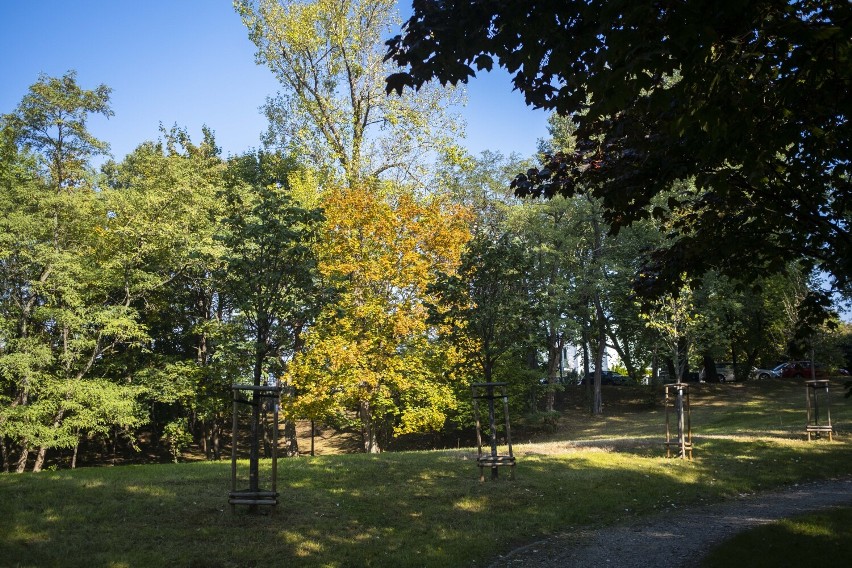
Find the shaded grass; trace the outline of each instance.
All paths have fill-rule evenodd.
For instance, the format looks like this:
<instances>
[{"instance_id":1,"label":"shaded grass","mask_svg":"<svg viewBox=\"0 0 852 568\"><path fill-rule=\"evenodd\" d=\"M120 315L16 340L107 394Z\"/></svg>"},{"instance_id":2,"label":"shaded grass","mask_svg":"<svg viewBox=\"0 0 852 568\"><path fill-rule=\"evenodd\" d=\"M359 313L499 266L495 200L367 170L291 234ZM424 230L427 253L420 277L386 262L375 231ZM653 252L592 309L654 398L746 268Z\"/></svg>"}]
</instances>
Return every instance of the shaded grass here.
<instances>
[{"instance_id":1,"label":"shaded grass","mask_svg":"<svg viewBox=\"0 0 852 568\"><path fill-rule=\"evenodd\" d=\"M563 454L530 455L534 448L519 462L516 480L479 483L476 466L463 451L334 456L288 460L279 465L282 500L276 511L268 516L250 515L241 507L233 515L226 504L229 466L219 462L89 469L20 476L0 475L0 564L11 566L159 566L254 566L264 564L298 566L415 566L480 565L518 545L574 527L599 527L644 514L718 501L725 497L809 479L837 476L852 471L852 445L846 442L745 441L716 439L703 442L699 458L691 462L661 458L655 449L638 447L627 451L576 450Z\"/></svg>"},{"instance_id":2,"label":"shaded grass","mask_svg":"<svg viewBox=\"0 0 852 568\"><path fill-rule=\"evenodd\" d=\"M569 432L566 438L518 445L516 481L479 482L472 450L325 456L278 461L281 504L268 515L250 515L244 507L233 513L227 504L230 464L211 462L56 471L33 475L0 475L0 566L181 566L208 567L276 565L297 566L483 566L498 555L548 535L583 527L601 527L646 514L719 501L731 496L808 480L848 475L852 470L852 442L848 435L809 443L803 440L804 419L789 435L764 435L765 413L746 399L720 402L726 397L741 396L740 391L725 391L717 395L707 394L693 417L694 430L719 433L696 438L695 461L669 460L663 457L661 409L629 410L601 419L587 419L585 439L597 438L598 442L584 442ZM757 393L770 415L790 404L798 389L768 389ZM620 440L600 439L615 434Z\"/></svg>"},{"instance_id":3,"label":"shaded grass","mask_svg":"<svg viewBox=\"0 0 852 568\"><path fill-rule=\"evenodd\" d=\"M702 563L703 568L725 568L743 563L756 568L774 568L780 566L818 566L822 568L846 568L850 565L852 537L852 508L841 508L818 513L795 517L750 530L735 536L710 552Z\"/></svg>"}]
</instances>

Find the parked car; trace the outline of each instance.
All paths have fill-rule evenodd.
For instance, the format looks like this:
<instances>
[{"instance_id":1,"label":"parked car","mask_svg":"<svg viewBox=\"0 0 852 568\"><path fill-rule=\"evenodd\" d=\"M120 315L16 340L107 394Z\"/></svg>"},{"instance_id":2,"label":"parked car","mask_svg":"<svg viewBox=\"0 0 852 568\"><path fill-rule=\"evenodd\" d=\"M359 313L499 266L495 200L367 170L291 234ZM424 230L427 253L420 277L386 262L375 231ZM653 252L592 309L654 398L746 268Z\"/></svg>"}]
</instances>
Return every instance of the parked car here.
<instances>
[{"instance_id":1,"label":"parked car","mask_svg":"<svg viewBox=\"0 0 852 568\"><path fill-rule=\"evenodd\" d=\"M699 377L700 382L733 382L737 380L734 364L729 362L722 362L716 364L717 377L712 380L707 380L704 369L701 370ZM761 380L780 377L775 369L765 369L752 367L748 375L748 379L759 379ZM739 367L744 370L744 365Z\"/></svg>"},{"instance_id":2,"label":"parked car","mask_svg":"<svg viewBox=\"0 0 852 568\"><path fill-rule=\"evenodd\" d=\"M814 364L812 374L811 361L792 361L778 366L772 371L777 372L781 378L799 378L810 379L812 376L816 378L827 378L829 374L827 370L818 363Z\"/></svg>"},{"instance_id":3,"label":"parked car","mask_svg":"<svg viewBox=\"0 0 852 568\"><path fill-rule=\"evenodd\" d=\"M730 363L721 362L723 363L716 363L716 377L708 377L706 373L706 368L702 368L699 374L699 382L718 382L722 383L735 381L734 365Z\"/></svg>"},{"instance_id":4,"label":"parked car","mask_svg":"<svg viewBox=\"0 0 852 568\"><path fill-rule=\"evenodd\" d=\"M781 363L772 369L772 370L776 377L781 378L784 369L787 365L787 363Z\"/></svg>"},{"instance_id":5,"label":"parked car","mask_svg":"<svg viewBox=\"0 0 852 568\"><path fill-rule=\"evenodd\" d=\"M764 369L753 367L749 378L763 380L771 378L779 378L780 374L775 371L775 369Z\"/></svg>"}]
</instances>

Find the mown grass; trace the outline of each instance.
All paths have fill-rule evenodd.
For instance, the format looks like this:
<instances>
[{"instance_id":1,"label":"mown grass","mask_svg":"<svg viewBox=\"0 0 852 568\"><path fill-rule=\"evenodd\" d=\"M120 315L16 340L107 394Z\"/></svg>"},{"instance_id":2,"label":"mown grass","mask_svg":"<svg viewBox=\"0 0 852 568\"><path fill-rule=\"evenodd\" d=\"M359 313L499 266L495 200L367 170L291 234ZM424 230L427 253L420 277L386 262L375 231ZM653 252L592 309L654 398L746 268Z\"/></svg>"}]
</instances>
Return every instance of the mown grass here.
<instances>
[{"instance_id":1,"label":"mown grass","mask_svg":"<svg viewBox=\"0 0 852 568\"><path fill-rule=\"evenodd\" d=\"M713 436L697 437L694 461L664 458L660 408L617 412L604 419L585 421L599 431L517 446L517 479L479 483L472 450L325 456L278 461L281 504L269 515L251 515L241 507L233 515L227 503L229 463L200 463L63 470L35 475L0 475L0 566L182 566L205 567L278 565L295 566L482 566L517 546L554 534L582 527L601 527L631 518L802 481L848 475L852 470L852 440L842 432L834 440L804 441L804 417L788 435L774 428L775 410L766 415L747 398L765 397L763 407L782 410L795 402L803 415L804 392L770 385L737 403L725 403L715 412L703 411L735 391L704 395L702 405L693 400L693 429ZM841 399L831 414L845 424L849 404ZM612 427L619 435L616 441L603 437ZM750 425L765 425L772 435Z\"/></svg>"},{"instance_id":2,"label":"mown grass","mask_svg":"<svg viewBox=\"0 0 852 568\"><path fill-rule=\"evenodd\" d=\"M784 520L741 533L710 552L702 563L703 568L723 568L744 564L754 568L776 568L780 566L818 566L822 568L848 568L852 555L852 508L825 511Z\"/></svg>"}]
</instances>

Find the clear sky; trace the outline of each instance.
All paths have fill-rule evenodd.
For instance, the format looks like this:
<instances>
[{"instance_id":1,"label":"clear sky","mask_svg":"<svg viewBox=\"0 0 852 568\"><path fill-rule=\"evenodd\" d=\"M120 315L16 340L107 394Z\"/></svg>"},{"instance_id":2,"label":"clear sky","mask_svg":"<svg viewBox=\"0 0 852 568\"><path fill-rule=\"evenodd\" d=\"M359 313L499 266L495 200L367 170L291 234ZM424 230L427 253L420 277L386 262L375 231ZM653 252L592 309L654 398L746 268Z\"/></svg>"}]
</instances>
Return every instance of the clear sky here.
<instances>
[{"instance_id":1,"label":"clear sky","mask_svg":"<svg viewBox=\"0 0 852 568\"><path fill-rule=\"evenodd\" d=\"M159 138L159 124L185 126L194 140L200 140L203 123L212 128L225 155L237 154L259 146L259 137L267 124L258 109L279 88L270 71L254 62L254 47L230 0L0 0L0 113L12 112L41 72L56 77L72 69L78 72L78 83L85 89L104 83L113 89L111 100L115 116L108 120L94 118L89 125L94 135L110 144L112 153L119 161L141 142ZM461 112L467 123L467 139L461 143L476 155L486 149L529 156L535 152L537 139L545 137L547 112L527 108L521 95L513 90L508 74L494 71L473 79L467 87L468 104ZM401 0L401 9L408 13L410 0Z\"/></svg>"}]
</instances>

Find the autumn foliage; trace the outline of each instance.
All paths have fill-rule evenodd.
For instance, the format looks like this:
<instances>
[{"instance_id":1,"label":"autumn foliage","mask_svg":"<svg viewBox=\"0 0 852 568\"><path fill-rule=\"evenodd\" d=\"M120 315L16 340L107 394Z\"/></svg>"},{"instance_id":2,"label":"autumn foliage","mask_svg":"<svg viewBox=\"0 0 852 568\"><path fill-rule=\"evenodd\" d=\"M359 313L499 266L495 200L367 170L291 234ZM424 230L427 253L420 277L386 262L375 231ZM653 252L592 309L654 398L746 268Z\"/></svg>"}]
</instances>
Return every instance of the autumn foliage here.
<instances>
[{"instance_id":1,"label":"autumn foliage","mask_svg":"<svg viewBox=\"0 0 852 568\"><path fill-rule=\"evenodd\" d=\"M455 406L453 393L441 370L445 360L427 319L428 287L438 272L454 272L468 235L469 212L439 196L420 197L406 190L374 191L364 187L330 191L324 200L326 221L320 252L320 274L337 289L336 300L327 305L306 338L305 347L292 364L289 379L299 392L291 410L297 415L338 422L357 420L362 430L366 451L378 451L392 435L439 428L444 424L447 409Z\"/></svg>"}]
</instances>

